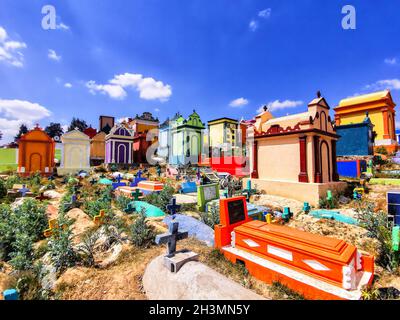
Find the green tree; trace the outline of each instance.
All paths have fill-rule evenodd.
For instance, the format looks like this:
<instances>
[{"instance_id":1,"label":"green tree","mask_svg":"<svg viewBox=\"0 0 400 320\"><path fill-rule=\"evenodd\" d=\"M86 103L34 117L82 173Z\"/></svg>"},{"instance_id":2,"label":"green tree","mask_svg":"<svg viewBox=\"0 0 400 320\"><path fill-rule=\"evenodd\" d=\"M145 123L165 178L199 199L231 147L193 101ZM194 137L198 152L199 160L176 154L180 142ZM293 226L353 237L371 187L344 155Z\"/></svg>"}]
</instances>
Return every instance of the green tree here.
<instances>
[{"instance_id":1,"label":"green tree","mask_svg":"<svg viewBox=\"0 0 400 320\"><path fill-rule=\"evenodd\" d=\"M68 131L71 131L75 129L76 128L81 131L83 132L84 130L88 128L88 126L85 120L82 120L78 118L73 117L72 121L71 122L69 128L68 126Z\"/></svg>"},{"instance_id":2,"label":"green tree","mask_svg":"<svg viewBox=\"0 0 400 320\"><path fill-rule=\"evenodd\" d=\"M10 263L15 270L24 271L29 270L33 268L34 254L33 245L33 241L32 237L27 234L20 233L16 235L16 239L12 246L14 250L10 255L11 261L10 259Z\"/></svg>"},{"instance_id":3,"label":"green tree","mask_svg":"<svg viewBox=\"0 0 400 320\"><path fill-rule=\"evenodd\" d=\"M19 126L19 131L17 135L15 136L14 140L16 143L20 139L22 135L27 133L29 131L27 126L25 124L21 124L20 128Z\"/></svg>"},{"instance_id":4,"label":"green tree","mask_svg":"<svg viewBox=\"0 0 400 320\"><path fill-rule=\"evenodd\" d=\"M45 132L52 138L59 136L60 137L64 132L62 128L60 123L55 123L51 122L45 129Z\"/></svg>"}]
</instances>

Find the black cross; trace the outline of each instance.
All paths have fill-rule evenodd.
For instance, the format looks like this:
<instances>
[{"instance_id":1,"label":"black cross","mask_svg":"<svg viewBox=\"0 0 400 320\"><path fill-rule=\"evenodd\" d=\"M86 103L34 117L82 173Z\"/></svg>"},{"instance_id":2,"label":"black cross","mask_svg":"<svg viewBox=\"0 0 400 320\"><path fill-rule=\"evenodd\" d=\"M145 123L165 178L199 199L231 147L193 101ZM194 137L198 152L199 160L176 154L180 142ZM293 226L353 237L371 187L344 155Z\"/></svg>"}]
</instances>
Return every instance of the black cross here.
<instances>
[{"instance_id":1,"label":"black cross","mask_svg":"<svg viewBox=\"0 0 400 320\"><path fill-rule=\"evenodd\" d=\"M167 255L170 256L174 256L176 252L176 247L177 241L182 240L188 238L188 231L179 231L179 222L175 222L171 221L169 225L168 232L160 235L157 235L155 241L157 245L163 244L167 244Z\"/></svg>"},{"instance_id":2,"label":"black cross","mask_svg":"<svg viewBox=\"0 0 400 320\"><path fill-rule=\"evenodd\" d=\"M174 216L177 212L178 211L180 210L181 206L182 205L177 205L176 202L176 198L172 198L170 204L167 205L166 208L170 213L170 214Z\"/></svg>"}]
</instances>

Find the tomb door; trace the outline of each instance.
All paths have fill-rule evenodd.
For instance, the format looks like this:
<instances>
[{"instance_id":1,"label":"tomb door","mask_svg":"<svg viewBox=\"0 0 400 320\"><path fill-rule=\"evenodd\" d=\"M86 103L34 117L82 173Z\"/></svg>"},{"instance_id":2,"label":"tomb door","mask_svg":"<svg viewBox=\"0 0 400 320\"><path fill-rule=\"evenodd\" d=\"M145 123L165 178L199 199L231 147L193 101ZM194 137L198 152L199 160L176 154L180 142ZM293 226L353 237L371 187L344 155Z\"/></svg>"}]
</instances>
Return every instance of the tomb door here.
<instances>
[{"instance_id":1,"label":"tomb door","mask_svg":"<svg viewBox=\"0 0 400 320\"><path fill-rule=\"evenodd\" d=\"M322 141L320 145L320 162L321 164L320 168L321 168L322 183L326 183L331 182L331 175L330 156L330 152L328 143L326 141Z\"/></svg>"},{"instance_id":2,"label":"tomb door","mask_svg":"<svg viewBox=\"0 0 400 320\"><path fill-rule=\"evenodd\" d=\"M127 149L126 145L121 143L121 144L118 145L117 150L117 162L120 163L127 163Z\"/></svg>"},{"instance_id":3,"label":"tomb door","mask_svg":"<svg viewBox=\"0 0 400 320\"><path fill-rule=\"evenodd\" d=\"M29 164L30 162L29 172L43 171L42 170L42 156L38 153L33 153L30 155L30 159Z\"/></svg>"},{"instance_id":4,"label":"tomb door","mask_svg":"<svg viewBox=\"0 0 400 320\"><path fill-rule=\"evenodd\" d=\"M81 168L83 163L83 153L81 148L77 147L73 147L67 152L66 157L66 167L73 168Z\"/></svg>"}]
</instances>

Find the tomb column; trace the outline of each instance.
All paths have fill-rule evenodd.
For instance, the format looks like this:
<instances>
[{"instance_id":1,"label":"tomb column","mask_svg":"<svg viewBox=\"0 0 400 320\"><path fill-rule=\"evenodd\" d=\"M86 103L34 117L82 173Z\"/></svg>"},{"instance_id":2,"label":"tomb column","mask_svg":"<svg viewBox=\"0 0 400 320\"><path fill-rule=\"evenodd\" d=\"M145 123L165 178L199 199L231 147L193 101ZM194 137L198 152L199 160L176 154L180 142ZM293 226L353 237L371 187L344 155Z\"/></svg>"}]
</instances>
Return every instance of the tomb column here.
<instances>
[{"instance_id":1,"label":"tomb column","mask_svg":"<svg viewBox=\"0 0 400 320\"><path fill-rule=\"evenodd\" d=\"M309 182L308 178L307 167L307 137L305 136L301 136L303 137L299 137L300 160L300 171L298 179L299 179L299 182L305 183Z\"/></svg>"},{"instance_id":2,"label":"tomb column","mask_svg":"<svg viewBox=\"0 0 400 320\"><path fill-rule=\"evenodd\" d=\"M112 153L111 151L112 159L112 163L115 163L115 142L113 139L111 143L112 143L111 147L112 145L111 149Z\"/></svg>"},{"instance_id":3,"label":"tomb column","mask_svg":"<svg viewBox=\"0 0 400 320\"><path fill-rule=\"evenodd\" d=\"M337 163L336 146L337 142L336 140L332 140L331 143L331 147L332 165L332 180L335 181L339 181L339 176L337 170Z\"/></svg>"},{"instance_id":4,"label":"tomb column","mask_svg":"<svg viewBox=\"0 0 400 320\"><path fill-rule=\"evenodd\" d=\"M257 140L253 140L253 170L251 174L251 178L253 179L257 179L259 178L258 171L258 142Z\"/></svg>"},{"instance_id":5,"label":"tomb column","mask_svg":"<svg viewBox=\"0 0 400 320\"><path fill-rule=\"evenodd\" d=\"M314 183L322 183L322 178L320 162L320 138L319 136L315 136L313 137L314 151Z\"/></svg>"},{"instance_id":6,"label":"tomb column","mask_svg":"<svg viewBox=\"0 0 400 320\"><path fill-rule=\"evenodd\" d=\"M383 135L383 139L390 139L389 126L388 108L384 107L386 108L382 108L383 124L383 128L384 130Z\"/></svg>"},{"instance_id":7,"label":"tomb column","mask_svg":"<svg viewBox=\"0 0 400 320\"><path fill-rule=\"evenodd\" d=\"M133 154L132 142L129 142L129 146L128 150L129 156L128 163L130 164L132 161L132 152Z\"/></svg>"}]
</instances>

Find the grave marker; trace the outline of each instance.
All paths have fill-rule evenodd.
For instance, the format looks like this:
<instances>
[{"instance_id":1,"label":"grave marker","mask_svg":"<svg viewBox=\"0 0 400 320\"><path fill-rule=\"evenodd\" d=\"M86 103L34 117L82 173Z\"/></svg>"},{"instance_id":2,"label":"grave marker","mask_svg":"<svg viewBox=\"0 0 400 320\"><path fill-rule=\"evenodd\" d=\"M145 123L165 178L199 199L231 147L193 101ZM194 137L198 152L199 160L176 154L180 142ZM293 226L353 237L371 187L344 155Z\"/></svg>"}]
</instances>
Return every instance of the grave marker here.
<instances>
[{"instance_id":1,"label":"grave marker","mask_svg":"<svg viewBox=\"0 0 400 320\"><path fill-rule=\"evenodd\" d=\"M219 184L210 184L206 185L202 185L198 186L197 190L198 208L200 211L204 212L206 203L207 203L213 200L219 199L220 196L219 191Z\"/></svg>"},{"instance_id":2,"label":"grave marker","mask_svg":"<svg viewBox=\"0 0 400 320\"><path fill-rule=\"evenodd\" d=\"M100 210L99 215L94 216L93 220L96 225L102 225L104 223L105 217L105 210Z\"/></svg>"},{"instance_id":3,"label":"grave marker","mask_svg":"<svg viewBox=\"0 0 400 320\"><path fill-rule=\"evenodd\" d=\"M198 254L187 250L176 251L176 247L177 241L182 240L188 238L188 231L179 231L179 223L173 221L169 223L168 232L160 235L157 235L155 241L157 245L163 244L167 244L167 253L164 259L164 264L172 273L177 273L182 266L187 262L192 261L198 261Z\"/></svg>"},{"instance_id":4,"label":"grave marker","mask_svg":"<svg viewBox=\"0 0 400 320\"><path fill-rule=\"evenodd\" d=\"M176 199L174 196L171 200L170 204L167 205L166 208L170 213L173 216L180 210L181 206L181 205L176 204Z\"/></svg>"}]
</instances>

